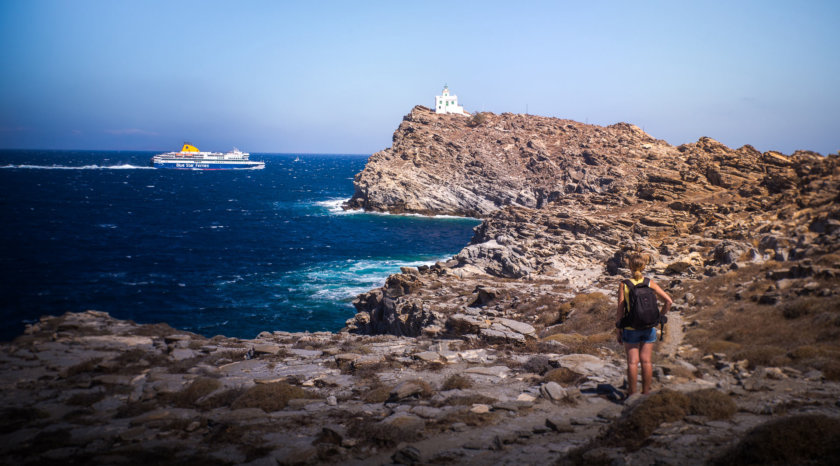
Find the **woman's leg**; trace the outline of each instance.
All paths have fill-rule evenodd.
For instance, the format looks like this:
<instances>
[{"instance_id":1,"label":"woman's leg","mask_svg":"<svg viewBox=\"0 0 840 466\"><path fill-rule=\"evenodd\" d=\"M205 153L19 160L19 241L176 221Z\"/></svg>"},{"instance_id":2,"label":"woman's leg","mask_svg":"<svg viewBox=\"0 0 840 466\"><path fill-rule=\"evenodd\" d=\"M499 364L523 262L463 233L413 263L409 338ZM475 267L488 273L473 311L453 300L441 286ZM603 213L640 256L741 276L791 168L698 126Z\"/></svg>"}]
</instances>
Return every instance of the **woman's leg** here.
<instances>
[{"instance_id":1,"label":"woman's leg","mask_svg":"<svg viewBox=\"0 0 840 466\"><path fill-rule=\"evenodd\" d=\"M636 392L638 371L638 366L640 358L639 344L624 343L627 360L628 396L633 394Z\"/></svg>"},{"instance_id":2,"label":"woman's leg","mask_svg":"<svg viewBox=\"0 0 840 466\"><path fill-rule=\"evenodd\" d=\"M642 394L647 394L650 392L652 380L652 364L651 360L654 343L642 343L639 352L639 357L641 361L642 371Z\"/></svg>"}]
</instances>

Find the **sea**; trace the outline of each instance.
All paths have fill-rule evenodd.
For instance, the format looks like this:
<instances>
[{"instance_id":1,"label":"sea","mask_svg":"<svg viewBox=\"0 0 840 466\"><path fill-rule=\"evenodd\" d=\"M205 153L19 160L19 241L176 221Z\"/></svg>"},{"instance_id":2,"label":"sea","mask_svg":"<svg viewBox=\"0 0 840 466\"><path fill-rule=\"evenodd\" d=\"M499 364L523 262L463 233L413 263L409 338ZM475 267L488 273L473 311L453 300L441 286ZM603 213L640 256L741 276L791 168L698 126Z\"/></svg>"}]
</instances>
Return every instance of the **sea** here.
<instances>
[{"instance_id":1,"label":"sea","mask_svg":"<svg viewBox=\"0 0 840 466\"><path fill-rule=\"evenodd\" d=\"M106 311L113 317L144 323L166 322L173 327L207 336L253 338L262 331L337 331L356 313L351 302L359 294L382 285L389 274L398 272L401 266L420 266L449 258L470 242L477 219L413 216L344 211L340 205L353 194L353 176L364 168L368 156L336 154L251 154L251 160L265 160L264 170L187 171L149 168L148 163L154 152L1 150L0 157L0 313L3 323L0 339L9 340L22 333L25 325L43 316L90 310Z\"/></svg>"}]
</instances>

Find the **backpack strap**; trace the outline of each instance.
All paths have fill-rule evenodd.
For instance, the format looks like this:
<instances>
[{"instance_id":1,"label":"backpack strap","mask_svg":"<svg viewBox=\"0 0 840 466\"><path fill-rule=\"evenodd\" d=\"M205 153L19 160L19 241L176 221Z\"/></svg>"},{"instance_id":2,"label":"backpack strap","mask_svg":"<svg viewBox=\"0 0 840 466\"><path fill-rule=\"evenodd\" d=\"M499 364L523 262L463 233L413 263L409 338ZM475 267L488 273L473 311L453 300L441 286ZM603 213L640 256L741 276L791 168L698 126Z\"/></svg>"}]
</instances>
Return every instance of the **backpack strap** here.
<instances>
[{"instance_id":1,"label":"backpack strap","mask_svg":"<svg viewBox=\"0 0 840 466\"><path fill-rule=\"evenodd\" d=\"M644 280L638 285L645 287L649 287L650 283L650 279L646 277L642 279Z\"/></svg>"},{"instance_id":2,"label":"backpack strap","mask_svg":"<svg viewBox=\"0 0 840 466\"><path fill-rule=\"evenodd\" d=\"M632 290L636 287L635 286L631 281L630 279L625 279L621 281L628 287L628 291L631 290Z\"/></svg>"}]
</instances>

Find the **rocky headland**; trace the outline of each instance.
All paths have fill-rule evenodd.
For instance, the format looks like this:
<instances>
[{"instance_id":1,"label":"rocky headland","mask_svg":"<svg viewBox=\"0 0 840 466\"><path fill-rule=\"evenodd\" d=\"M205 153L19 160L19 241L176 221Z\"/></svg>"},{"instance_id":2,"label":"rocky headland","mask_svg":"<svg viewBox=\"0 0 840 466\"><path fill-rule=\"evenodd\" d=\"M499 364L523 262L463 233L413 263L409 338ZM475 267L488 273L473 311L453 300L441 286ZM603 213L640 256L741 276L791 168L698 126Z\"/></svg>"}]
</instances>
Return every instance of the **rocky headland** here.
<instances>
[{"instance_id":1,"label":"rocky headland","mask_svg":"<svg viewBox=\"0 0 840 466\"><path fill-rule=\"evenodd\" d=\"M768 464L837 464L840 450L840 157L799 151L791 155L725 146L707 137L675 148L626 123L603 127L539 116L504 114L440 115L416 106L395 131L392 147L373 155L355 181L355 193L346 207L388 212L474 216L483 219L469 245L447 262L403 270L354 302L358 312L341 332L295 333L265 331L251 340L188 334L163 324L139 325L92 311L42 319L14 341L0 346L2 381L2 462L9 464L508 464ZM653 259L647 272L676 299L663 339L655 348L655 395L623 399L624 357L612 330L618 279L626 274L624 255L631 250L645 250Z\"/></svg>"}]
</instances>

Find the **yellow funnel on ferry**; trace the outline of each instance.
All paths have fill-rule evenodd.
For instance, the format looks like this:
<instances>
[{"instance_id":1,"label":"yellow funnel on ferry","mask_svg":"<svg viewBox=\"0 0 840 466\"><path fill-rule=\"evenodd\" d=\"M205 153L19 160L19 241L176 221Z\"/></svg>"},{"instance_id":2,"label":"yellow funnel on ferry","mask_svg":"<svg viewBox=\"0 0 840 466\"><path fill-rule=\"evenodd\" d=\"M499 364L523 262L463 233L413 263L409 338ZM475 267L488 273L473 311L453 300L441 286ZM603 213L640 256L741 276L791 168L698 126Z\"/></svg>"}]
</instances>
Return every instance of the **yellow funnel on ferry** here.
<instances>
[{"instance_id":1,"label":"yellow funnel on ferry","mask_svg":"<svg viewBox=\"0 0 840 466\"><path fill-rule=\"evenodd\" d=\"M187 143L185 143L182 148L181 152L200 152L199 149L192 145Z\"/></svg>"}]
</instances>

